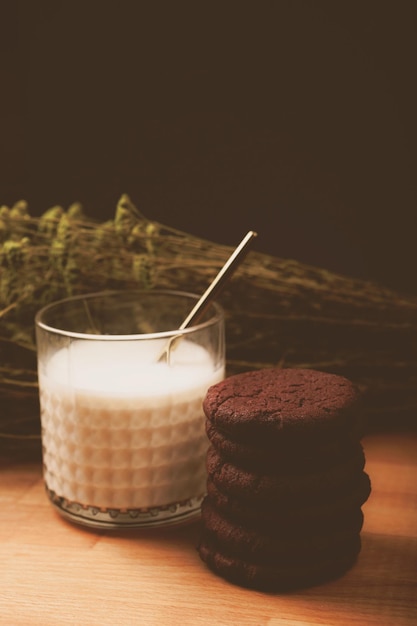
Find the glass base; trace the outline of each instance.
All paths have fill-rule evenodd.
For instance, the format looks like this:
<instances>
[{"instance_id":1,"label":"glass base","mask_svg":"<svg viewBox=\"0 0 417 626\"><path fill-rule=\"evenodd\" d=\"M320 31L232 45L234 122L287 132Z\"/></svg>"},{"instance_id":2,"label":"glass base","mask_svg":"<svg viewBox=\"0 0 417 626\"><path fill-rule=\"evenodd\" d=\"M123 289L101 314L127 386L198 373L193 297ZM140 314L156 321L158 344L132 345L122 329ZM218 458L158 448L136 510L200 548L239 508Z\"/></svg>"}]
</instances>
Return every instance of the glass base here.
<instances>
[{"instance_id":1,"label":"glass base","mask_svg":"<svg viewBox=\"0 0 417 626\"><path fill-rule=\"evenodd\" d=\"M101 508L70 501L57 494L46 486L46 491L51 502L61 515L69 521L92 528L109 529L117 530L131 528L167 526L185 523L199 517L201 512L201 504L205 494L180 502L157 507L134 509Z\"/></svg>"}]
</instances>

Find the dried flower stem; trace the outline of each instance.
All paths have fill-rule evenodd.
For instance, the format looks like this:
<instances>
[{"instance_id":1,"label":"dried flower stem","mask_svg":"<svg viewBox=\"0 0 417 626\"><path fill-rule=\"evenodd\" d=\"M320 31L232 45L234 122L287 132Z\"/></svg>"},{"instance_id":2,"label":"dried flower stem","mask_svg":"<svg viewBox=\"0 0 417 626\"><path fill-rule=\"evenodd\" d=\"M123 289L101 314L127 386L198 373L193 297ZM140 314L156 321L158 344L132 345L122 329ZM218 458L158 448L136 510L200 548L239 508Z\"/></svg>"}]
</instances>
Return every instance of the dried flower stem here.
<instances>
[{"instance_id":1,"label":"dried flower stem","mask_svg":"<svg viewBox=\"0 0 417 626\"><path fill-rule=\"evenodd\" d=\"M66 296L112 288L170 288L202 293L230 255L232 249L146 219L125 195L117 205L114 219L103 223L97 223L84 217L80 204L71 205L66 211L61 207L53 207L38 218L31 217L25 202L0 209L0 394L3 409L0 415L0 436L23 435L22 429L39 431L34 323L35 313L45 304ZM378 428L390 420L417 422L417 364L414 348L417 343L417 298L397 293L376 284L347 277L291 260L251 252L220 298L227 316L228 373L271 366L310 367L348 375L366 391L370 427ZM17 417L27 411L26 401L30 402L32 414L17 424Z\"/></svg>"}]
</instances>

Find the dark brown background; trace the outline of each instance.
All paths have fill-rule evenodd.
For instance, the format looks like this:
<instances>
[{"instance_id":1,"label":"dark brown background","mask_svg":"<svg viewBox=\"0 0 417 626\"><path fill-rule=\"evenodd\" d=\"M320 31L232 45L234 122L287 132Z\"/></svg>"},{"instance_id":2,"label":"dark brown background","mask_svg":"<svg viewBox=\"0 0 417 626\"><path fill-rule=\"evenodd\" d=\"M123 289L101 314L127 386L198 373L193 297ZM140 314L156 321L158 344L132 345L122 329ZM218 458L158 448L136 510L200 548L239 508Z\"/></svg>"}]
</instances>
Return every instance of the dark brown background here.
<instances>
[{"instance_id":1,"label":"dark brown background","mask_svg":"<svg viewBox=\"0 0 417 626\"><path fill-rule=\"evenodd\" d=\"M416 42L415 1L306 1L201 2L68 2L42 1L1 4L0 205L25 198L35 215L53 205L82 201L87 212L104 220L112 216L119 196L126 191L148 217L223 243L236 244L249 227L258 230L257 249L279 256L286 256L416 293L415 269L417 262L414 221L416 202L415 144L416 136Z\"/></svg>"}]
</instances>

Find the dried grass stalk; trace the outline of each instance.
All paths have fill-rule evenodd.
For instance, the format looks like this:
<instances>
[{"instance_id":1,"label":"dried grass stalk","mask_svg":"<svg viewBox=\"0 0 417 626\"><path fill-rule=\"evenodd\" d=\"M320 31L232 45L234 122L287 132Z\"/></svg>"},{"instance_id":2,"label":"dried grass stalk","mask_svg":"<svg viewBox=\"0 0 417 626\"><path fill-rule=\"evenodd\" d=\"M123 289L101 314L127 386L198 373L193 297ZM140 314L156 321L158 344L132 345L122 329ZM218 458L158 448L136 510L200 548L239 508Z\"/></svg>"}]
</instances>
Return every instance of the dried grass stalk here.
<instances>
[{"instance_id":1,"label":"dried grass stalk","mask_svg":"<svg viewBox=\"0 0 417 626\"><path fill-rule=\"evenodd\" d=\"M202 293L231 253L231 248L201 239L147 219L134 206L125 194L118 203L114 219L102 224L87 219L78 203L65 210L59 206L50 209L40 217L31 217L25 202L0 209L0 444L22 446L22 437L35 438L39 443L39 417L33 315L44 305L62 297L110 288L125 289L130 287L179 289ZM417 423L417 298L400 294L370 282L354 279L294 261L251 251L220 298L227 314L227 357L228 373L273 366L309 367L347 375L364 389L368 429L413 426Z\"/></svg>"}]
</instances>

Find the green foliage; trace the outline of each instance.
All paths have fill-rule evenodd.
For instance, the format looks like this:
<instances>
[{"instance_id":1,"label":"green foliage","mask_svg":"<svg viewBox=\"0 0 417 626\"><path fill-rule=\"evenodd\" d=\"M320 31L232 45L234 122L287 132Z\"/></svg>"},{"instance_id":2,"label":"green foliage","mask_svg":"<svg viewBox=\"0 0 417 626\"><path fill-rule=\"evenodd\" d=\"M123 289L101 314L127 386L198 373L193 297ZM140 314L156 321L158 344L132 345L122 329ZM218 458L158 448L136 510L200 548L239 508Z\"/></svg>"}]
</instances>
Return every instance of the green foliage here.
<instances>
[{"instance_id":1,"label":"green foliage","mask_svg":"<svg viewBox=\"0 0 417 626\"><path fill-rule=\"evenodd\" d=\"M291 260L261 254L251 251L221 296L226 315L228 372L274 366L310 367L346 375L368 391L370 409L379 415L383 412L409 412L414 415L417 408L417 365L414 348L417 338L417 298L401 295L369 282L356 280ZM151 288L169 288L202 294L230 254L231 248L195 237L144 218L126 194L117 203L114 219L99 224L88 218L78 202L67 208L55 205L38 218L31 217L26 201L19 201L13 207L0 206L0 401L3 406L24 406L24 399L33 401L37 390L36 355L34 329L35 314L46 304L68 296L108 289ZM6 428L0 415L0 440ZM38 415L32 414L26 420L38 423Z\"/></svg>"}]
</instances>

